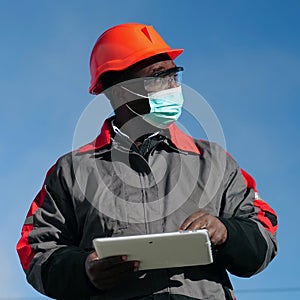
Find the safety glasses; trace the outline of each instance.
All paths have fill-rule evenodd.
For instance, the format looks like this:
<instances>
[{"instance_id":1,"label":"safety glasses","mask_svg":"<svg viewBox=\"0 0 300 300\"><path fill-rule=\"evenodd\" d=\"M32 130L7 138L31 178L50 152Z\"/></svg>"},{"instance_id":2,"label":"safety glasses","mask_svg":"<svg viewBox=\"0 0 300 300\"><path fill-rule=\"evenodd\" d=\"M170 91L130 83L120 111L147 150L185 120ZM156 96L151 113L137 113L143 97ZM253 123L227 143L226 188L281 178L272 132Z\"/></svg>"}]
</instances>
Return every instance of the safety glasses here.
<instances>
[{"instance_id":1,"label":"safety glasses","mask_svg":"<svg viewBox=\"0 0 300 300\"><path fill-rule=\"evenodd\" d=\"M144 78L144 87L147 92L155 92L171 88L180 86L182 82L182 75L183 67L176 67L157 73L154 74L150 77Z\"/></svg>"},{"instance_id":2,"label":"safety glasses","mask_svg":"<svg viewBox=\"0 0 300 300\"><path fill-rule=\"evenodd\" d=\"M180 86L182 83L182 75L183 67L176 67L156 73L151 76L147 77L143 77L135 78L119 83L123 88L130 92L138 95L139 94L146 96L144 93L147 92L149 93L156 92Z\"/></svg>"}]
</instances>

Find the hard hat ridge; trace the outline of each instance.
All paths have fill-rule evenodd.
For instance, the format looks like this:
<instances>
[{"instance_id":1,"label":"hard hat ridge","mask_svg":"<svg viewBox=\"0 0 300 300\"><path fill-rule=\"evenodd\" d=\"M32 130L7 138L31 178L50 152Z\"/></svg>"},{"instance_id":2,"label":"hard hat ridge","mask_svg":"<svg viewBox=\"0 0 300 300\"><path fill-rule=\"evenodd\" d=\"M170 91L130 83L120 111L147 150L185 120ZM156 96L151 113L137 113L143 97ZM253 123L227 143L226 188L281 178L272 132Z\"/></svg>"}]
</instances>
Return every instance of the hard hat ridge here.
<instances>
[{"instance_id":1,"label":"hard hat ridge","mask_svg":"<svg viewBox=\"0 0 300 300\"><path fill-rule=\"evenodd\" d=\"M140 30L146 35L148 39L152 42L152 40L149 32L147 28L147 26L144 27Z\"/></svg>"}]
</instances>

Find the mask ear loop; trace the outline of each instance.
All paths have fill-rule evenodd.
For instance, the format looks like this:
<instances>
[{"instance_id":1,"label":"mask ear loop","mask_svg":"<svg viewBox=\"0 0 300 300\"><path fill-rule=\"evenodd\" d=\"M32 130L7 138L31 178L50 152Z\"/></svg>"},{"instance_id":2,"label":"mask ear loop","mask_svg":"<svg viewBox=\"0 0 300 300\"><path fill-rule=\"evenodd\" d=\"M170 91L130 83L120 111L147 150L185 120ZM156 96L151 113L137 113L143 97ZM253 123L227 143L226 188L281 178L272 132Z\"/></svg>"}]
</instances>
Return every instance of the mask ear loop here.
<instances>
[{"instance_id":1,"label":"mask ear loop","mask_svg":"<svg viewBox=\"0 0 300 300\"><path fill-rule=\"evenodd\" d=\"M145 96L138 93L134 92L127 88L123 86L121 86L121 88L131 93L132 94L136 95L140 97L148 99L149 98ZM125 104L128 109L135 114L140 117L144 117L135 111L126 103L127 104Z\"/></svg>"},{"instance_id":2,"label":"mask ear loop","mask_svg":"<svg viewBox=\"0 0 300 300\"><path fill-rule=\"evenodd\" d=\"M121 88L131 93L132 94L136 95L143 98L148 98L148 97L138 93L134 92L127 88L123 86L121 86Z\"/></svg>"},{"instance_id":3,"label":"mask ear loop","mask_svg":"<svg viewBox=\"0 0 300 300\"><path fill-rule=\"evenodd\" d=\"M142 115L141 115L135 111L131 108L130 107L128 104L125 104L128 109L136 115L140 117L142 117Z\"/></svg>"}]
</instances>

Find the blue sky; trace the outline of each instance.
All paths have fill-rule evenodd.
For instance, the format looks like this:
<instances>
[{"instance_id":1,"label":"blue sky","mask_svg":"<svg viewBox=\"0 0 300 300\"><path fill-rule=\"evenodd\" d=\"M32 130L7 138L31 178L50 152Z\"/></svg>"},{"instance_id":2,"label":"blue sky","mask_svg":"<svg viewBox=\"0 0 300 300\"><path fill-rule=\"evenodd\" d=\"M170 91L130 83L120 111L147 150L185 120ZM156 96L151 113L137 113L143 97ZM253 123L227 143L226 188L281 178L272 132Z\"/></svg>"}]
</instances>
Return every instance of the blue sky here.
<instances>
[{"instance_id":1,"label":"blue sky","mask_svg":"<svg viewBox=\"0 0 300 300\"><path fill-rule=\"evenodd\" d=\"M1 189L2 193L0 219L2 241L0 251L0 299L44 299L27 284L16 255L15 248L26 213L33 198L40 188L47 170L61 155L71 150L75 128L82 113L94 97L88 94L89 78L88 64L90 52L97 37L107 28L120 23L137 22L152 24L172 47L181 47L186 50L176 61L178 65L184 65L184 82L199 93L208 101L221 123L226 141L227 149L241 165L245 169L255 177L261 194L279 214L279 254L265 271L249 279L232 278L239 299L298 299L300 295L299 266L299 208L297 189L300 177L299 149L300 41L300 3L296 1L167 1L115 1L17 1L3 0L1 4L0 15L1 46L0 51L0 84L2 96L0 115L1 132L0 157ZM103 120L99 116L99 126Z\"/></svg>"}]
</instances>

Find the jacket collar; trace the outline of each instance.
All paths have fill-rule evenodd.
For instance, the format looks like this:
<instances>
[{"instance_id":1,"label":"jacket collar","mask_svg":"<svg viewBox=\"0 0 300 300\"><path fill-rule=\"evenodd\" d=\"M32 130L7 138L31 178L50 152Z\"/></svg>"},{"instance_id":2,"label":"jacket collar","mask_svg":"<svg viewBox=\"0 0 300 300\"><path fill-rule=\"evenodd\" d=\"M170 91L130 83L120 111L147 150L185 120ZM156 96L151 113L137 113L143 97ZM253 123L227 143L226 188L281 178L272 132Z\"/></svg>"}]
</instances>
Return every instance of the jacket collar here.
<instances>
[{"instance_id":1,"label":"jacket collar","mask_svg":"<svg viewBox=\"0 0 300 300\"><path fill-rule=\"evenodd\" d=\"M111 123L113 117L106 119L101 129L101 131L99 135L97 136L95 140L90 143L83 146L78 149L77 152L81 154L86 152L93 151L100 149L110 144L111 142L111 135L113 131L113 129Z\"/></svg>"},{"instance_id":2,"label":"jacket collar","mask_svg":"<svg viewBox=\"0 0 300 300\"><path fill-rule=\"evenodd\" d=\"M199 154L201 153L200 150L195 143L193 138L187 135L177 127L175 123L171 124L167 130L168 130L171 142L180 150L194 153ZM103 125L100 133L94 141L79 148L77 152L80 154L86 152L98 150L110 144L112 135L114 131L113 130L111 122L114 117L106 119Z\"/></svg>"},{"instance_id":3,"label":"jacket collar","mask_svg":"<svg viewBox=\"0 0 300 300\"><path fill-rule=\"evenodd\" d=\"M179 129L175 123L172 123L168 128L171 142L179 149L185 151L194 153L198 154L202 154L199 148L196 144L193 138L185 133Z\"/></svg>"}]
</instances>

